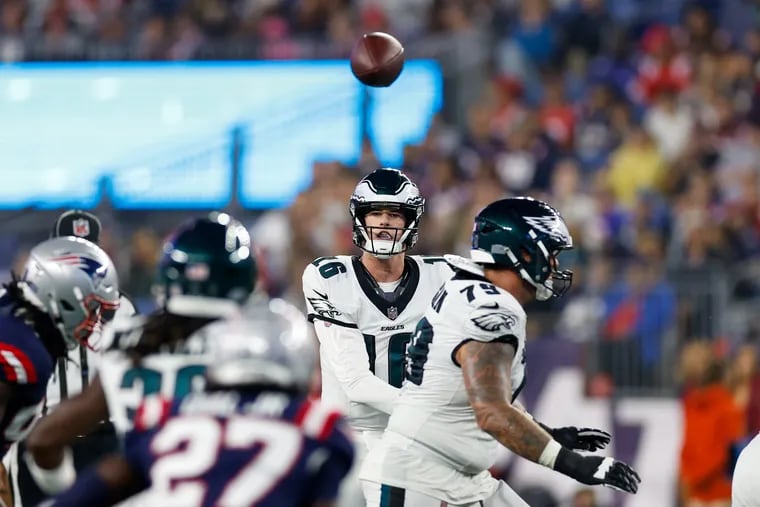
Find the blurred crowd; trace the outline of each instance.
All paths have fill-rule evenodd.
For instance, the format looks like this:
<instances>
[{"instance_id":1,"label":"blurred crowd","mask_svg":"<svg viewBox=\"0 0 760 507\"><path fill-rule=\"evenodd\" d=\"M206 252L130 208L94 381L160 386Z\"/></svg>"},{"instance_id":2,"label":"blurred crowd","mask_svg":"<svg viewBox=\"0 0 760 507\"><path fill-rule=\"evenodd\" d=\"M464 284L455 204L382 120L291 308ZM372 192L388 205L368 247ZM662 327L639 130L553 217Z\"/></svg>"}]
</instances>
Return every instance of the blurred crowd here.
<instances>
[{"instance_id":1,"label":"blurred crowd","mask_svg":"<svg viewBox=\"0 0 760 507\"><path fill-rule=\"evenodd\" d=\"M673 383L669 368L683 343L697 339L726 341L728 354L760 331L751 307L758 295L759 206L760 98L757 85L760 68L760 2L753 0L33 0L5 0L0 3L0 61L109 58L170 59L259 57L277 59L345 56L359 33L383 29L400 37L412 57L445 40L477 40L478 46L455 45L435 54L444 68L446 105L421 141L405 146L403 166L427 197L427 211L418 248L419 253L467 253L472 216L485 204L505 194L529 194L551 201L563 213L576 239L577 249L561 260L576 270L574 294L543 313L531 335L599 344L589 366L600 374L594 385L648 387ZM299 277L304 265L315 257L353 251L347 200L358 177L381 164L368 140L355 167L328 160L314 162L312 183L288 209L266 212L251 223L263 254L269 291L299 300ZM153 248L161 231L140 227L129 246L115 245L135 296L148 297Z\"/></svg>"}]
</instances>

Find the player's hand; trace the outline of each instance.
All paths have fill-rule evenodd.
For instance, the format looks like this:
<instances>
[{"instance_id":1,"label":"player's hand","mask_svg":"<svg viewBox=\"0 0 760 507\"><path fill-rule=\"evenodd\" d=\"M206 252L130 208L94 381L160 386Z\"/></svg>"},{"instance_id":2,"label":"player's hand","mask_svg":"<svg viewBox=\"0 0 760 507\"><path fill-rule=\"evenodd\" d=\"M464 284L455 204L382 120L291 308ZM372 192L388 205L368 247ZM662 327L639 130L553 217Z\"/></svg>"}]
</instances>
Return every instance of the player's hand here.
<instances>
[{"instance_id":1,"label":"player's hand","mask_svg":"<svg viewBox=\"0 0 760 507\"><path fill-rule=\"evenodd\" d=\"M578 428L573 426L557 428L550 428L542 424L540 425L559 443L564 447L568 448L593 452L604 448L611 442L611 435L607 432L602 430L590 428Z\"/></svg>"},{"instance_id":2,"label":"player's hand","mask_svg":"<svg viewBox=\"0 0 760 507\"><path fill-rule=\"evenodd\" d=\"M635 494L641 481L640 477L636 471L626 464L609 457L585 456L563 448L558 455L554 468L561 473L567 475L584 484L591 485L603 485L624 492Z\"/></svg>"}]
</instances>

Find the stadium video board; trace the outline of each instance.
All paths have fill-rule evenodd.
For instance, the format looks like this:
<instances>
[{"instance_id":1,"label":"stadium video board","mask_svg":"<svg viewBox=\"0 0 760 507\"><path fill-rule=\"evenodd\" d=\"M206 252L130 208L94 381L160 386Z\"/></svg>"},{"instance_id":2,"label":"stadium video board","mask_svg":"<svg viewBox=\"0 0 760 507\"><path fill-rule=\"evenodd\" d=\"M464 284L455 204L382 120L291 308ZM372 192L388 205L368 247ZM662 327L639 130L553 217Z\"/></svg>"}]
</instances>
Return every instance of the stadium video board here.
<instances>
[{"instance_id":1,"label":"stadium video board","mask_svg":"<svg viewBox=\"0 0 760 507\"><path fill-rule=\"evenodd\" d=\"M0 208L95 206L104 189L118 208L204 208L224 206L231 199L233 171L240 170L240 203L250 208L285 207L310 181L313 160L335 159L350 163L359 157L362 86L353 78L345 61L290 62L28 63L0 67ZM373 91L370 129L381 160L388 165L399 165L404 144L421 140L441 102L441 76L437 64L427 61L409 61L400 79L391 88Z\"/></svg>"}]
</instances>

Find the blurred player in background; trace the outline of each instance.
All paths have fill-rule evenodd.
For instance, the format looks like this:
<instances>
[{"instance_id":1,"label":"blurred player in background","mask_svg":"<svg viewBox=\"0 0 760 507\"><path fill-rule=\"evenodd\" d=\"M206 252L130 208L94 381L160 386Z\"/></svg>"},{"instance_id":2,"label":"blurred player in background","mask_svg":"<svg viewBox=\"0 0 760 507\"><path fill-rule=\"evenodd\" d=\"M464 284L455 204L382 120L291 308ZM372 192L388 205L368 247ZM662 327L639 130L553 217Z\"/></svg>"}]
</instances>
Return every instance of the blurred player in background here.
<instances>
[{"instance_id":1,"label":"blurred player in background","mask_svg":"<svg viewBox=\"0 0 760 507\"><path fill-rule=\"evenodd\" d=\"M111 260L98 246L84 239L69 237L48 239L34 247L30 252L23 275L19 279L12 273L12 281L6 285L0 299L0 362L4 363L0 371L0 406L2 433L0 440L0 452L4 457L13 442L21 440L29 431L35 418L41 413L49 380L57 360L67 357L68 351L86 345L93 331L101 325L105 316L113 316L119 304L118 276ZM11 506L7 476L3 473L3 501Z\"/></svg>"},{"instance_id":2,"label":"blurred player in background","mask_svg":"<svg viewBox=\"0 0 760 507\"><path fill-rule=\"evenodd\" d=\"M68 446L76 436L89 434L103 420L110 419L121 435L131 428L135 411L145 395L160 393L167 397L180 397L201 386L206 360L202 350L189 350L184 346L186 339L215 320L239 315L241 306L248 301L256 280L256 264L251 249L250 237L244 226L225 213L212 213L207 217L190 221L177 229L164 245L157 284L161 309L148 316L138 316L128 320L116 322L104 330L104 350L98 372L90 385L79 394L61 403L57 409L37 424L26 442L28 449L25 459L37 483L46 494L58 493L73 483L75 476L73 469L65 464L70 461Z\"/></svg>"},{"instance_id":3,"label":"blurred player in background","mask_svg":"<svg viewBox=\"0 0 760 507\"><path fill-rule=\"evenodd\" d=\"M347 413L350 424L361 436L366 448L371 449L381 438L404 378L404 362L405 350L417 323L433 295L452 272L443 258L405 255L418 241L418 229L424 209L424 200L415 184L399 170L383 168L373 171L358 183L350 200L350 212L353 222L353 241L363 252L360 257L342 256L318 258L307 267L303 275L303 290L307 306L309 320L313 322L320 345L320 352L323 401ZM379 489L367 484L363 489L366 500L379 501Z\"/></svg>"},{"instance_id":4,"label":"blurred player in background","mask_svg":"<svg viewBox=\"0 0 760 507\"><path fill-rule=\"evenodd\" d=\"M48 413L62 400L81 391L83 386L87 386L94 375L101 349L100 345L101 329L97 328L90 337L86 346L79 345L65 356L58 359L54 373L49 382L43 412ZM113 427L107 420L101 422L95 431L85 437L76 440L72 446L73 463L76 469L81 470L102 456L117 449L118 441ZM25 444L22 440L8 454L5 460L13 487L15 505L33 505L45 498L45 493L41 491L32 477L24 460L17 460L25 451ZM51 230L51 238L62 237L79 237L98 245L102 228L100 220L93 214L83 210L70 209L58 216ZM104 322L132 317L136 312L134 305L121 290L119 296L119 306L114 315L107 310L102 316Z\"/></svg>"},{"instance_id":5,"label":"blurred player in background","mask_svg":"<svg viewBox=\"0 0 760 507\"><path fill-rule=\"evenodd\" d=\"M88 384L94 374L100 350L100 332L95 332L88 342L89 347L78 347L78 356L72 360L60 359L57 365L57 374L53 376L49 384L46 402L46 406L48 410L54 406L61 400L79 392ZM56 219L51 232L51 237L62 237L67 236L80 237L98 245L102 228L100 220L92 213L77 209L70 209L63 213ZM119 300L119 307L115 315L104 315L104 321L109 322L113 320L131 317L137 313L134 304L121 290Z\"/></svg>"},{"instance_id":6,"label":"blurred player in background","mask_svg":"<svg viewBox=\"0 0 760 507\"><path fill-rule=\"evenodd\" d=\"M608 445L611 436L600 430L569 427L554 430L541 425L513 404L525 381L526 316L523 305L535 299L544 300L562 296L572 284L572 272L559 270L558 254L573 246L572 239L561 216L544 202L526 198L511 198L493 202L477 215L473 234L471 260L447 255L457 273L438 291L420 321L408 350L407 381L395 406L381 443L368 453L361 474L362 479L382 485L380 502L370 503L370 507L509 506L528 506L507 484L492 477L489 469L494 463L499 444L524 457L587 484L602 484L633 493L637 491L639 476L626 465L609 458L581 455L570 449L593 451Z\"/></svg>"},{"instance_id":7,"label":"blurred player in background","mask_svg":"<svg viewBox=\"0 0 760 507\"><path fill-rule=\"evenodd\" d=\"M205 392L171 400L155 396L147 398L138 410L134 429L127 433L124 454L105 460L82 476L73 487L54 502L53 506L92 505L109 505L135 492L151 487L146 496L153 505L188 507L222 505L274 507L331 507L337 495L340 483L351 467L354 451L340 414L305 398L314 369L315 344L303 314L284 304L263 308L246 319L220 321L207 327L205 332L190 339L187 346L206 351L209 359Z\"/></svg>"}]
</instances>

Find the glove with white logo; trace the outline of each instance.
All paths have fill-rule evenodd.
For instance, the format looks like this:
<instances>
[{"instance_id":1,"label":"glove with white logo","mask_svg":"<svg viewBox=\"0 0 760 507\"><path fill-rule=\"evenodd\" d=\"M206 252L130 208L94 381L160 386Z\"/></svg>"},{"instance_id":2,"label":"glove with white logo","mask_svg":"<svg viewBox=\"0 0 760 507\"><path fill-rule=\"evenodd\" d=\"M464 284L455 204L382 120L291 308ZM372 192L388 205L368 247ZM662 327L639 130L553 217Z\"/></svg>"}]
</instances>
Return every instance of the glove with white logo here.
<instances>
[{"instance_id":1,"label":"glove with white logo","mask_svg":"<svg viewBox=\"0 0 760 507\"><path fill-rule=\"evenodd\" d=\"M538 424L551 435L553 439L560 443L564 447L568 448L593 452L604 448L610 443L611 435L607 432L602 430L590 428L578 428L573 426L557 428L551 428L539 422Z\"/></svg>"},{"instance_id":2,"label":"glove with white logo","mask_svg":"<svg viewBox=\"0 0 760 507\"><path fill-rule=\"evenodd\" d=\"M609 457L587 456L562 448L557 456L554 466L555 470L584 484L591 485L603 485L624 492L635 494L641 481L640 477L635 470L626 464Z\"/></svg>"}]
</instances>

